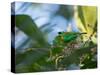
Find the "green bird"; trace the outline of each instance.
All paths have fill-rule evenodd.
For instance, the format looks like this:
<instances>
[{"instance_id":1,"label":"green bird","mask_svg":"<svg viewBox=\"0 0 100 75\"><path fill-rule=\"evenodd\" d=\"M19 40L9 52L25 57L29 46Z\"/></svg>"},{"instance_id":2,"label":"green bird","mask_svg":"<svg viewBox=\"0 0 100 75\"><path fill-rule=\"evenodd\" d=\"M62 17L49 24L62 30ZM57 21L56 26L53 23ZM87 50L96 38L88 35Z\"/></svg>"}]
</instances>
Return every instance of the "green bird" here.
<instances>
[{"instance_id":1,"label":"green bird","mask_svg":"<svg viewBox=\"0 0 100 75\"><path fill-rule=\"evenodd\" d=\"M74 40L82 34L87 34L85 33L73 32L59 32L58 34L60 35L56 36L56 37L53 41L53 45L59 45L57 46L62 45L65 43L68 43Z\"/></svg>"},{"instance_id":2,"label":"green bird","mask_svg":"<svg viewBox=\"0 0 100 75\"><path fill-rule=\"evenodd\" d=\"M81 34L86 34L86 33L72 32L60 32L59 31L58 36L57 35L53 41L53 46L52 51L54 54L62 52L62 50L63 50L65 46L68 46L66 45L72 41L74 41L79 37L80 37Z\"/></svg>"}]
</instances>

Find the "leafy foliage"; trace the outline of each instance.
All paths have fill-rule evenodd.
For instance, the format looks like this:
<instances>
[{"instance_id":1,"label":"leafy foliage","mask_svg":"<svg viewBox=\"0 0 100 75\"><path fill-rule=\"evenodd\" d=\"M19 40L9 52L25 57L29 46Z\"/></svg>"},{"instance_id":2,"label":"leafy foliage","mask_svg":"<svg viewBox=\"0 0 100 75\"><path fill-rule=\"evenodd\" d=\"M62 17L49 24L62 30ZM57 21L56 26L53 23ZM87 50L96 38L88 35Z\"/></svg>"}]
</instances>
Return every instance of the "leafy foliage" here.
<instances>
[{"instance_id":1,"label":"leafy foliage","mask_svg":"<svg viewBox=\"0 0 100 75\"><path fill-rule=\"evenodd\" d=\"M97 25L96 10L95 8L93 9L89 7L80 7L82 6L78 7L78 11L79 17L80 18L83 25L86 30L87 39L90 39L86 41L85 42L82 38L82 36L84 37L84 35L82 35L78 35L82 33L70 32L62 32L54 39L53 44L54 45L49 45L47 41L45 39L44 34L40 31L36 25L30 17L26 15L15 15L16 24L16 28L17 27L22 31L30 38L34 41L35 39L36 43L35 46L33 48L29 48L27 49L23 52L17 52L16 50L16 72L31 72L50 71L63 70L67 70L68 68L71 64L75 64L79 66L80 69L92 68L96 68L97 66L97 59L93 57L97 55L97 43L92 39L93 35L97 33ZM89 13L92 12L96 14L92 15ZM90 27L87 25L91 25ZM65 14L67 13L62 13ZM97 38L96 36L95 39Z\"/></svg>"},{"instance_id":2,"label":"leafy foliage","mask_svg":"<svg viewBox=\"0 0 100 75\"><path fill-rule=\"evenodd\" d=\"M88 39L89 36L90 38L92 34L92 37L93 38L91 38L94 43L96 43L97 40L95 39L98 38L93 36L97 35L94 33L97 32L97 23L96 25L97 21L97 8L93 6L79 6L78 9L78 15L81 21L82 25L83 25L86 32L87 32L87 36L86 34L87 37L84 37L84 39ZM82 31L84 31L83 28ZM91 14L92 13L94 14Z\"/></svg>"},{"instance_id":3,"label":"leafy foliage","mask_svg":"<svg viewBox=\"0 0 100 75\"><path fill-rule=\"evenodd\" d=\"M16 17L15 21L16 19L16 26L26 34L32 39L37 41L35 42L39 45L36 46L41 47L46 47L50 45L46 42L42 32L41 32L31 18L27 15L16 15L15 19ZM35 35L35 36L34 37L34 35Z\"/></svg>"}]
</instances>

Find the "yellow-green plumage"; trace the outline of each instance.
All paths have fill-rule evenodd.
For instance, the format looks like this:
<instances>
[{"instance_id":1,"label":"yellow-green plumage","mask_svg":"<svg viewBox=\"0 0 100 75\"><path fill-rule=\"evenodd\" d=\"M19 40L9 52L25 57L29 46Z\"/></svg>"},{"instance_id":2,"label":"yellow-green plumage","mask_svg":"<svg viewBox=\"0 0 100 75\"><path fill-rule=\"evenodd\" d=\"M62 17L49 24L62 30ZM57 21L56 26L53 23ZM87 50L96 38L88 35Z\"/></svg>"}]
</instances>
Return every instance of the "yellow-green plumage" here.
<instances>
[{"instance_id":1,"label":"yellow-green plumage","mask_svg":"<svg viewBox=\"0 0 100 75\"><path fill-rule=\"evenodd\" d=\"M59 45L64 43L68 43L71 42L71 41L76 39L79 35L84 34L86 33L73 32L60 32L60 34L54 39L53 43L54 45L59 44Z\"/></svg>"}]
</instances>

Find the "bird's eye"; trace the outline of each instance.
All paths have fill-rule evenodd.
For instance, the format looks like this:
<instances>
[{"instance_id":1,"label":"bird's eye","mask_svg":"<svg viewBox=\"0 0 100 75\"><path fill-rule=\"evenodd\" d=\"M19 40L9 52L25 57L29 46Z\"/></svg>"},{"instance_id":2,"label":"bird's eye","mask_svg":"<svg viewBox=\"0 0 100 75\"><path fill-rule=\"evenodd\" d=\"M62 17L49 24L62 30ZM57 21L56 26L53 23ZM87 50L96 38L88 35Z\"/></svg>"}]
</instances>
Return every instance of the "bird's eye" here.
<instances>
[{"instance_id":1,"label":"bird's eye","mask_svg":"<svg viewBox=\"0 0 100 75\"><path fill-rule=\"evenodd\" d=\"M62 32L58 32L58 34L62 34Z\"/></svg>"}]
</instances>

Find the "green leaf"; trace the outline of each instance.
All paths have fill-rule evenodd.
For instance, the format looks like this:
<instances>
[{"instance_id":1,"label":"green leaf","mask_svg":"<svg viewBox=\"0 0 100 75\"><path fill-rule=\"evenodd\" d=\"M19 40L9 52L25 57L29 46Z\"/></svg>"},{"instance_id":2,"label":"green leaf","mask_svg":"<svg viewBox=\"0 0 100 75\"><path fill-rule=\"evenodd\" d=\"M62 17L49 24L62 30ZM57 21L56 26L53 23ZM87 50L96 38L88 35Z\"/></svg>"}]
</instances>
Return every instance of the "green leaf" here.
<instances>
[{"instance_id":1,"label":"green leaf","mask_svg":"<svg viewBox=\"0 0 100 75\"><path fill-rule=\"evenodd\" d=\"M79 17L81 19L81 21L83 24L86 30L90 30L90 28L92 28L92 30L96 22L97 19L97 9L96 6L80 6L78 7L78 15L79 15ZM89 28L89 27L91 27Z\"/></svg>"},{"instance_id":2,"label":"green leaf","mask_svg":"<svg viewBox=\"0 0 100 75\"><path fill-rule=\"evenodd\" d=\"M20 53L16 53L16 64L24 63L28 63L26 64L31 63L32 63L32 60L34 62L41 58L41 57L45 57L43 56L48 55L49 57L49 49L47 48L31 48L29 49L24 52Z\"/></svg>"},{"instance_id":3,"label":"green leaf","mask_svg":"<svg viewBox=\"0 0 100 75\"><path fill-rule=\"evenodd\" d=\"M32 65L34 64L40 62L38 61L43 61L44 58L49 57L49 49L47 48L31 48L26 51L22 53L16 53L16 72L30 72L30 71L33 67L35 69L37 67L33 66ZM23 70L24 67L25 70ZM36 70L32 70L34 71ZM38 65L38 67L39 67L39 66Z\"/></svg>"},{"instance_id":4,"label":"green leaf","mask_svg":"<svg viewBox=\"0 0 100 75\"><path fill-rule=\"evenodd\" d=\"M88 30L86 28L86 24L83 11L81 6L79 6L78 9L78 15L85 29Z\"/></svg>"},{"instance_id":5,"label":"green leaf","mask_svg":"<svg viewBox=\"0 0 100 75\"><path fill-rule=\"evenodd\" d=\"M44 35L39 29L32 19L31 18L30 16L26 15L15 15L15 17L16 27L17 27L22 31L30 38L33 40L35 40L37 42L37 46L40 47L48 47L49 45L47 41L45 40Z\"/></svg>"},{"instance_id":6,"label":"green leaf","mask_svg":"<svg viewBox=\"0 0 100 75\"><path fill-rule=\"evenodd\" d=\"M79 6L78 9L78 15L81 21L80 24L82 24L84 27L83 29L81 25L81 27L84 32L84 30L85 28L85 30L87 33L87 35L82 37L85 39L83 40L88 41L86 40L91 38L91 40L95 43L97 43L97 37L94 36L97 35L97 7L95 6ZM81 23L81 22L82 22L83 23Z\"/></svg>"}]
</instances>

